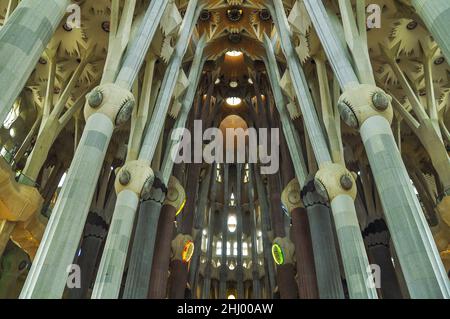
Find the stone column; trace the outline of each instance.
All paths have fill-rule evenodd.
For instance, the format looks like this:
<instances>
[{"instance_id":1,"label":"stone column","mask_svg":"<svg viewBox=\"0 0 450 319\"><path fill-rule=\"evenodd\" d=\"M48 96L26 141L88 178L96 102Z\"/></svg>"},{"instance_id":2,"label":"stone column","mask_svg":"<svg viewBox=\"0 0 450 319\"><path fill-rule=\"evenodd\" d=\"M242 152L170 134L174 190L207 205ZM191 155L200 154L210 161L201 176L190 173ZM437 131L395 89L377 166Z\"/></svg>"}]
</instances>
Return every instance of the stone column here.
<instances>
[{"instance_id":1,"label":"stone column","mask_svg":"<svg viewBox=\"0 0 450 319\"><path fill-rule=\"evenodd\" d=\"M24 87L26 82L31 74L64 15L68 6L71 4L71 0L50 0L42 2L31 0L22 0L4 25L0 29L0 71L0 123L4 122L14 102Z\"/></svg>"},{"instance_id":2,"label":"stone column","mask_svg":"<svg viewBox=\"0 0 450 319\"><path fill-rule=\"evenodd\" d=\"M150 280L150 275L153 258L155 241L158 222L162 205L166 196L167 189L161 180L161 175L157 171L151 191L148 198L141 202L139 210L138 217L128 269L123 299L143 299L147 297L148 293L148 284Z\"/></svg>"},{"instance_id":3,"label":"stone column","mask_svg":"<svg viewBox=\"0 0 450 319\"><path fill-rule=\"evenodd\" d=\"M402 299L401 289L400 288L392 261L389 247L390 237L386 224L382 218L379 218L371 221L363 231L363 235L368 249L368 253L373 263L379 266L380 268L381 292L383 299Z\"/></svg>"},{"instance_id":4,"label":"stone column","mask_svg":"<svg viewBox=\"0 0 450 319\"><path fill-rule=\"evenodd\" d=\"M297 285L295 279L295 250L294 245L289 238L285 237L282 238L278 237L274 239L273 243L279 245L281 248L284 260L283 264L276 265L277 273L277 277L278 287L281 299L298 299L298 292Z\"/></svg>"},{"instance_id":5,"label":"stone column","mask_svg":"<svg viewBox=\"0 0 450 319\"><path fill-rule=\"evenodd\" d=\"M307 213L306 209L303 206L300 195L301 191L297 179L292 179L286 186L282 194L282 201L290 214L292 219L292 229L291 234L294 244L297 269L297 277L299 289L299 295L300 299L318 299L318 291L315 268L313 251Z\"/></svg>"},{"instance_id":6,"label":"stone column","mask_svg":"<svg viewBox=\"0 0 450 319\"><path fill-rule=\"evenodd\" d=\"M85 108L86 125L68 172L67 177L48 224L33 264L22 291L20 298L61 298L66 283L67 275L67 267L71 264L80 239L89 209L105 155L115 126L120 126L128 121L135 103L133 94L129 91L134 81L131 77L129 82L123 87L113 84L104 84L94 89L88 96ZM151 3L144 18L144 22L140 26L139 33L152 40L155 33L167 2L160 0ZM135 65L139 70L148 50L149 42L147 47L131 43L129 47L135 47L136 51L128 56L135 61ZM125 204L137 204L137 200L129 193L124 197L132 199ZM124 60L124 65L130 64Z\"/></svg>"},{"instance_id":7,"label":"stone column","mask_svg":"<svg viewBox=\"0 0 450 319\"><path fill-rule=\"evenodd\" d=\"M171 242L173 234L175 216L182 206L186 197L184 190L180 183L176 178L172 176L169 181L167 195L161 210L161 214L158 223L158 227L154 249L155 251L151 271L148 296L151 299L161 299L166 297L167 284L168 280L168 274L171 252Z\"/></svg>"},{"instance_id":8,"label":"stone column","mask_svg":"<svg viewBox=\"0 0 450 319\"><path fill-rule=\"evenodd\" d=\"M450 36L448 31L450 30L450 21L449 17L450 13L450 2L445 0L435 0L431 1L423 0L411 0L411 3L425 24L442 51L447 61L450 61Z\"/></svg>"},{"instance_id":9,"label":"stone column","mask_svg":"<svg viewBox=\"0 0 450 319\"><path fill-rule=\"evenodd\" d=\"M256 190L258 195L258 199L261 210L261 225L262 231L263 245L264 257L266 261L267 271L266 276L269 282L266 289L269 293L271 299L276 286L275 275L275 271L273 259L271 255L271 249L269 236L268 232L271 231L270 223L271 224L266 194L266 190L256 166L251 165L250 176L249 181L254 189L255 189L253 185L256 185Z\"/></svg>"},{"instance_id":10,"label":"stone column","mask_svg":"<svg viewBox=\"0 0 450 319\"><path fill-rule=\"evenodd\" d=\"M241 206L243 201L241 200L242 194L242 186L243 182L242 177L242 164L236 163L236 192L235 196L236 204L236 210L237 226L236 230L237 242L237 257L236 270L237 292L237 299L241 299L244 298L244 289L243 285L244 279L243 256L242 242L243 230L243 214Z\"/></svg>"},{"instance_id":11,"label":"stone column","mask_svg":"<svg viewBox=\"0 0 450 319\"><path fill-rule=\"evenodd\" d=\"M360 231L356 231L355 225L359 227L357 221L354 200L356 193L354 178L344 166L337 164L332 164L331 158L325 138L321 128L307 83L306 78L297 55L294 50L290 37L290 32L282 1L274 0L274 5L271 9L276 23L282 48L287 60L292 83L304 118L304 122L315 157L320 169L316 175L316 180L319 185L323 185L321 194L330 202L335 221L340 246L346 249L348 255L343 258L344 268L349 281L349 290L352 298L364 298L373 299L377 298L376 290L365 284L369 265L367 255L365 251ZM273 56L271 45L266 44L266 50ZM340 178L346 179L345 187L340 186ZM329 182L326 188L323 182ZM343 224L337 224L337 220ZM331 191L333 195L329 196Z\"/></svg>"},{"instance_id":12,"label":"stone column","mask_svg":"<svg viewBox=\"0 0 450 319\"><path fill-rule=\"evenodd\" d=\"M327 203L316 191L313 176L309 176L301 192L302 202L306 209L308 216L311 235L319 297L322 299L344 299L344 293L341 278L338 257L335 244L331 218L331 212Z\"/></svg>"},{"instance_id":13,"label":"stone column","mask_svg":"<svg viewBox=\"0 0 450 319\"><path fill-rule=\"evenodd\" d=\"M229 193L229 167L227 163L223 164L224 170L223 195L224 193L223 201L222 219L221 227L222 235L222 250L221 263L219 275L219 299L226 299L227 281L228 266L227 265L227 248L228 230L227 223L228 219ZM230 247L230 251L232 251L233 247Z\"/></svg>"},{"instance_id":14,"label":"stone column","mask_svg":"<svg viewBox=\"0 0 450 319\"><path fill-rule=\"evenodd\" d=\"M91 281L95 274L95 268L99 253L104 242L109 227L106 221L99 215L94 212L90 212L87 218L83 237L81 245L81 255L76 259L76 263L80 267L81 273L81 288L72 288L69 292L68 298L73 299L82 299L87 297L87 293L90 287Z\"/></svg>"},{"instance_id":15,"label":"stone column","mask_svg":"<svg viewBox=\"0 0 450 319\"><path fill-rule=\"evenodd\" d=\"M183 257L183 253L187 243L189 242L193 242L193 238L189 235L182 234L178 234L172 241L171 245L172 255L172 259L170 265L170 273L168 295L169 293L169 299L184 299L185 297L187 277L187 270L190 260L185 260Z\"/></svg>"},{"instance_id":16,"label":"stone column","mask_svg":"<svg viewBox=\"0 0 450 319\"><path fill-rule=\"evenodd\" d=\"M189 272L189 284L193 293L192 296L197 296L196 292L199 283L199 279L200 257L202 253L201 248L200 250L201 245L202 235L204 227L205 222L207 219L208 197L211 183L214 183L215 179L214 170L212 166L208 166L208 172L203 180L202 180L196 212L195 224L195 228L193 233L195 238L195 245L194 254L191 261Z\"/></svg>"},{"instance_id":17,"label":"stone column","mask_svg":"<svg viewBox=\"0 0 450 319\"><path fill-rule=\"evenodd\" d=\"M412 298L450 298L450 284L419 201L414 191L400 153L396 145L390 125L393 115L391 98L381 89L369 84L361 84L355 73L343 47L339 40L335 30L332 26L322 2L317 0L305 0L305 5L336 76L344 93L339 99L338 108L343 120L348 126L359 130L374 177L387 222L409 291Z\"/></svg>"},{"instance_id":18,"label":"stone column","mask_svg":"<svg viewBox=\"0 0 450 319\"><path fill-rule=\"evenodd\" d=\"M270 197L270 203L271 217L274 236L279 239L283 238L280 243L284 244L286 249L286 263L276 266L277 279L279 292L282 299L298 299L298 290L295 279L294 254L294 246L286 236L284 228L284 214L281 207L280 189L278 175L269 175ZM276 243L276 239L273 242L274 245Z\"/></svg>"},{"instance_id":19,"label":"stone column","mask_svg":"<svg viewBox=\"0 0 450 319\"><path fill-rule=\"evenodd\" d=\"M261 299L261 290L259 270L258 260L257 243L257 230L256 211L254 206L255 194L253 187L253 183L250 179L252 178L251 173L251 168L249 168L249 181L247 184L247 190L249 205L251 225L250 224L251 238L251 244L252 266L251 272L252 274L252 295L253 299Z\"/></svg>"},{"instance_id":20,"label":"stone column","mask_svg":"<svg viewBox=\"0 0 450 319\"><path fill-rule=\"evenodd\" d=\"M202 294L202 299L210 299L212 266L211 262L213 253L213 248L212 243L214 236L215 211L216 209L216 198L217 190L218 186L216 180L217 164L213 162L212 175L212 187L210 197L210 202L208 222L208 227L207 234L208 238L207 243L206 259L206 263L204 272L204 276Z\"/></svg>"},{"instance_id":21,"label":"stone column","mask_svg":"<svg viewBox=\"0 0 450 319\"><path fill-rule=\"evenodd\" d=\"M92 294L92 299L113 299L118 298L122 281L123 270L125 266L128 251L128 247L134 222L134 217L139 201L140 197L146 197L146 194L150 193L154 178L153 172L146 162L140 161L130 161L123 166L118 173L115 184L115 189L117 194L117 199L113 217L110 227L99 267ZM114 267L109 266L114 264Z\"/></svg>"}]
</instances>

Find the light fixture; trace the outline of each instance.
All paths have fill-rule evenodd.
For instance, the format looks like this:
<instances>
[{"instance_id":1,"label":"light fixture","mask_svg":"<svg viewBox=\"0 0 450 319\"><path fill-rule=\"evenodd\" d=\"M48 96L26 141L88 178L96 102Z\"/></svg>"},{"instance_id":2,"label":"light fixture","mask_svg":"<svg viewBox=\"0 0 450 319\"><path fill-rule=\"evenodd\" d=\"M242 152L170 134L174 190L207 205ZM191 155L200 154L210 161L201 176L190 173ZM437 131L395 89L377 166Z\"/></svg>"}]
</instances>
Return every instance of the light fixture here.
<instances>
[{"instance_id":1,"label":"light fixture","mask_svg":"<svg viewBox=\"0 0 450 319\"><path fill-rule=\"evenodd\" d=\"M253 84L253 80L250 78L248 78L248 83L252 85Z\"/></svg>"},{"instance_id":2,"label":"light fixture","mask_svg":"<svg viewBox=\"0 0 450 319\"><path fill-rule=\"evenodd\" d=\"M236 298L233 294L229 294L231 295L228 295L227 299L236 299Z\"/></svg>"},{"instance_id":3,"label":"light fixture","mask_svg":"<svg viewBox=\"0 0 450 319\"><path fill-rule=\"evenodd\" d=\"M272 247L272 255L274 260L277 265L281 265L284 264L284 254L282 249L280 245L275 243L274 243Z\"/></svg>"},{"instance_id":4,"label":"light fixture","mask_svg":"<svg viewBox=\"0 0 450 319\"><path fill-rule=\"evenodd\" d=\"M226 56L227 55L231 57L237 57L242 55L242 52L234 50L226 52Z\"/></svg>"},{"instance_id":5,"label":"light fixture","mask_svg":"<svg viewBox=\"0 0 450 319\"><path fill-rule=\"evenodd\" d=\"M237 97L229 97L226 99L226 103L231 106L236 106L240 105L242 101L241 98Z\"/></svg>"},{"instance_id":6,"label":"light fixture","mask_svg":"<svg viewBox=\"0 0 450 319\"><path fill-rule=\"evenodd\" d=\"M220 79L221 78L217 78L215 81L215 83L216 85L220 83L221 82Z\"/></svg>"},{"instance_id":7,"label":"light fixture","mask_svg":"<svg viewBox=\"0 0 450 319\"><path fill-rule=\"evenodd\" d=\"M187 240L185 244L182 253L182 259L183 263L189 263L193 255L194 251L194 242L190 240Z\"/></svg>"},{"instance_id":8,"label":"light fixture","mask_svg":"<svg viewBox=\"0 0 450 319\"><path fill-rule=\"evenodd\" d=\"M185 198L182 203L177 212L176 211L176 216L178 216L182 211L186 203L186 198Z\"/></svg>"},{"instance_id":9,"label":"light fixture","mask_svg":"<svg viewBox=\"0 0 450 319\"><path fill-rule=\"evenodd\" d=\"M236 81L231 81L230 80L229 85L231 88L235 88L238 87L238 82Z\"/></svg>"}]
</instances>

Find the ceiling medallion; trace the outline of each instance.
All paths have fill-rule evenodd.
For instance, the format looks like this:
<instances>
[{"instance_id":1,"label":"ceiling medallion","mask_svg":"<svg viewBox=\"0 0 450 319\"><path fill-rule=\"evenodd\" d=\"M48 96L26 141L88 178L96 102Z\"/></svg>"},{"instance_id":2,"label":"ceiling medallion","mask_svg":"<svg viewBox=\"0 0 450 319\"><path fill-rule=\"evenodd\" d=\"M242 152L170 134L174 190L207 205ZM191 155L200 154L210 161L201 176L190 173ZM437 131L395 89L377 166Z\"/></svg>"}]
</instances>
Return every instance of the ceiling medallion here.
<instances>
[{"instance_id":1,"label":"ceiling medallion","mask_svg":"<svg viewBox=\"0 0 450 319\"><path fill-rule=\"evenodd\" d=\"M267 21L271 19L271 15L269 11L267 9L263 9L259 12L259 16L262 21Z\"/></svg>"},{"instance_id":2,"label":"ceiling medallion","mask_svg":"<svg viewBox=\"0 0 450 319\"><path fill-rule=\"evenodd\" d=\"M229 41L234 44L236 44L240 43L242 38L241 39L241 34L239 33L230 33L228 36Z\"/></svg>"},{"instance_id":3,"label":"ceiling medallion","mask_svg":"<svg viewBox=\"0 0 450 319\"><path fill-rule=\"evenodd\" d=\"M243 11L241 8L237 7L233 7L233 8L227 10L227 15L228 19L232 22L238 22L242 17Z\"/></svg>"},{"instance_id":4,"label":"ceiling medallion","mask_svg":"<svg viewBox=\"0 0 450 319\"><path fill-rule=\"evenodd\" d=\"M200 20L205 22L210 20L211 16L211 15L210 11L206 10L202 10L200 14Z\"/></svg>"}]
</instances>

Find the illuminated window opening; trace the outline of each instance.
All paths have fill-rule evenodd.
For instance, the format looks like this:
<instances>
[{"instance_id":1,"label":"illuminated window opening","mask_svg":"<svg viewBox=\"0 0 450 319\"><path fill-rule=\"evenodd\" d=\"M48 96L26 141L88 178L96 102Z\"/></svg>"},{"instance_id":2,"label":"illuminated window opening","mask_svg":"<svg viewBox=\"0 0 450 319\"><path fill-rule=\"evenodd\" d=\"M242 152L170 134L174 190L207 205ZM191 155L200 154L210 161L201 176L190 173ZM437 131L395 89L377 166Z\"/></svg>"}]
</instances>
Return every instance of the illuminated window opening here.
<instances>
[{"instance_id":1,"label":"illuminated window opening","mask_svg":"<svg viewBox=\"0 0 450 319\"><path fill-rule=\"evenodd\" d=\"M226 52L226 56L227 55L231 57L238 57L242 55L243 53L239 51L235 50L230 51Z\"/></svg>"},{"instance_id":2,"label":"illuminated window opening","mask_svg":"<svg viewBox=\"0 0 450 319\"><path fill-rule=\"evenodd\" d=\"M243 242L242 247L242 255L244 256L248 256L248 251L249 246L247 242Z\"/></svg>"},{"instance_id":3,"label":"illuminated window opening","mask_svg":"<svg viewBox=\"0 0 450 319\"><path fill-rule=\"evenodd\" d=\"M220 256L221 254L222 256L222 243L221 241L217 241L216 244L216 255Z\"/></svg>"},{"instance_id":4,"label":"illuminated window opening","mask_svg":"<svg viewBox=\"0 0 450 319\"><path fill-rule=\"evenodd\" d=\"M241 104L242 100L241 98L237 97L229 97L226 99L226 103L231 106L237 106Z\"/></svg>"},{"instance_id":5,"label":"illuminated window opening","mask_svg":"<svg viewBox=\"0 0 450 319\"><path fill-rule=\"evenodd\" d=\"M236 205L234 193L231 193L229 205L231 206L235 206Z\"/></svg>"},{"instance_id":6,"label":"illuminated window opening","mask_svg":"<svg viewBox=\"0 0 450 319\"><path fill-rule=\"evenodd\" d=\"M220 183L222 182L222 178L220 164L217 164L216 169L216 181Z\"/></svg>"},{"instance_id":7,"label":"illuminated window opening","mask_svg":"<svg viewBox=\"0 0 450 319\"><path fill-rule=\"evenodd\" d=\"M16 103L14 103L13 107L8 114L3 124L3 125L6 129L10 129L12 125L17 119L19 117L20 111L20 105L17 101Z\"/></svg>"},{"instance_id":8,"label":"illuminated window opening","mask_svg":"<svg viewBox=\"0 0 450 319\"><path fill-rule=\"evenodd\" d=\"M228 226L228 230L232 233L236 231L237 225L237 220L236 215L232 214L230 214L228 218L227 224Z\"/></svg>"}]
</instances>

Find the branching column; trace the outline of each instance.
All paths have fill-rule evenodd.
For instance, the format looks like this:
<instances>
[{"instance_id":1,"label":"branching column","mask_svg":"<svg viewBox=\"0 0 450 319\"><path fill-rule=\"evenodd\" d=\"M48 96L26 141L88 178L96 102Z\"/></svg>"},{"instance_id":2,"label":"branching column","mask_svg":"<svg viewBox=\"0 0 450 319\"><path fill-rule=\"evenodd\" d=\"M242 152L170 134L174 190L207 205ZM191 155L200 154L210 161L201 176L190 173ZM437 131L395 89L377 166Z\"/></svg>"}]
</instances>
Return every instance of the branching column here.
<instances>
[{"instance_id":1,"label":"branching column","mask_svg":"<svg viewBox=\"0 0 450 319\"><path fill-rule=\"evenodd\" d=\"M33 0L23 0L13 12L5 24L0 30L0 73L0 123L3 123L15 100L22 90L25 84L35 67L45 48L49 42L65 13L67 8L71 2L70 0L50 0L41 2Z\"/></svg>"},{"instance_id":2,"label":"branching column","mask_svg":"<svg viewBox=\"0 0 450 319\"><path fill-rule=\"evenodd\" d=\"M449 32L450 28L450 21L449 17L450 13L450 2L446 0L435 0L431 1L425 0L411 0L411 3L416 10L418 14L422 19L438 44L447 60L450 61L450 36Z\"/></svg>"},{"instance_id":3,"label":"branching column","mask_svg":"<svg viewBox=\"0 0 450 319\"><path fill-rule=\"evenodd\" d=\"M394 139L390 125L393 115L391 99L384 91L371 84L361 84L355 73L336 32L332 26L322 2L317 0L305 0L305 5L332 67L344 93L339 99L338 108L344 122L351 127L359 130L369 160L388 225L410 294L412 298L450 298L450 284L429 228Z\"/></svg>"},{"instance_id":4,"label":"branching column","mask_svg":"<svg viewBox=\"0 0 450 319\"><path fill-rule=\"evenodd\" d=\"M171 244L173 233L175 216L185 200L186 196L183 188L179 181L174 177L172 176L169 182L167 195L161 210L155 244L154 248L155 252L152 265L150 279L148 297L152 299L161 299L166 297L166 293L171 252Z\"/></svg>"},{"instance_id":5,"label":"branching column","mask_svg":"<svg viewBox=\"0 0 450 319\"><path fill-rule=\"evenodd\" d=\"M25 298L61 298L68 274L66 270L71 263L80 239L89 209L105 155L115 126L120 126L128 121L135 103L134 98L130 91L135 78L143 62L168 1L151 1L134 42L130 43L129 51L133 53L123 62L123 66L131 64L129 58L133 60L135 68L131 70L127 68L125 72L129 82L122 82L122 86L106 83L96 88L89 94L85 108L86 125L73 159L67 177L48 224L32 267L26 281L20 297ZM127 200L124 209L137 203L137 199Z\"/></svg>"},{"instance_id":6,"label":"branching column","mask_svg":"<svg viewBox=\"0 0 450 319\"><path fill-rule=\"evenodd\" d=\"M137 223L133 242L123 298L126 299L143 299L147 297L148 291L148 283L150 279L151 266L153 261L154 249L156 235L158 222L160 215L161 208L167 193L167 188L161 180L160 174L157 171L149 198L145 199L140 204Z\"/></svg>"},{"instance_id":7,"label":"branching column","mask_svg":"<svg viewBox=\"0 0 450 319\"><path fill-rule=\"evenodd\" d=\"M314 155L319 167L315 180L319 193L330 202L335 223L336 230L343 257L343 261L351 298L362 298L373 299L377 298L376 290L367 283L370 276L368 272L369 264L355 211L354 201L356 194L355 180L353 175L341 164L332 163L330 153L324 135L322 131L308 86L307 81L299 60L294 50L290 37L290 32L284 8L281 0L274 0L274 6L272 10L282 48L287 60L289 71L296 96L302 112L305 126ZM272 56L274 52L267 49L272 47L266 44L266 52Z\"/></svg>"},{"instance_id":8,"label":"branching column","mask_svg":"<svg viewBox=\"0 0 450 319\"><path fill-rule=\"evenodd\" d=\"M196 0L189 3L180 31L180 36L173 55L167 68L161 88L151 120L148 126L138 159L129 161L121 168L116 185L121 183L122 187L116 187L117 195L116 207L113 214L112 225L118 223L123 242L116 241L114 233L109 233L105 246L105 251L102 257L93 292L92 298L106 298L117 297L120 289L120 285L124 269L134 218L140 198L144 198L150 192L154 177L150 165L156 151L157 144L161 135L168 109L180 71L180 67L194 28L198 10ZM199 46L196 51L196 55L201 59L203 52L203 47ZM119 73L117 82L129 80L125 73L124 77ZM201 63L197 58L197 63L192 70L196 75ZM124 68L132 70L134 65L132 61ZM136 171L134 176L126 172ZM163 181L167 184L163 173ZM119 179L124 176L123 182ZM124 207L128 211L126 214Z\"/></svg>"}]
</instances>

